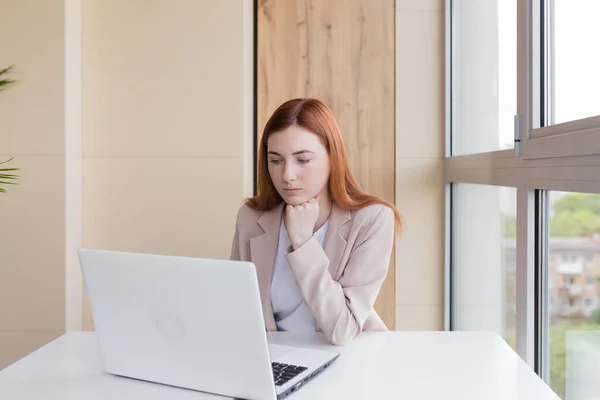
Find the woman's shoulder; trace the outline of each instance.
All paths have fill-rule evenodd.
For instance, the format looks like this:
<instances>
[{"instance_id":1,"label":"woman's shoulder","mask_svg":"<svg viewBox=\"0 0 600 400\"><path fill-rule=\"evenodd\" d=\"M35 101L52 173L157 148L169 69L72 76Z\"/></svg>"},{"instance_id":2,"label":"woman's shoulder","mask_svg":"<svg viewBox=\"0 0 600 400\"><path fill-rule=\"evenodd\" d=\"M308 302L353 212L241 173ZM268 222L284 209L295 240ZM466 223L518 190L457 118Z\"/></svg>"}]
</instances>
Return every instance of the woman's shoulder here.
<instances>
[{"instance_id":1,"label":"woman's shoulder","mask_svg":"<svg viewBox=\"0 0 600 400\"><path fill-rule=\"evenodd\" d=\"M347 234L349 238L354 236L355 242L360 244L369 238L376 238L376 240L385 240L384 243L393 236L395 224L395 216L392 208L384 204L376 203L351 212L351 217L352 221L349 225Z\"/></svg>"},{"instance_id":2,"label":"woman's shoulder","mask_svg":"<svg viewBox=\"0 0 600 400\"><path fill-rule=\"evenodd\" d=\"M239 209L237 215L237 219L238 225L240 222L245 223L252 221L256 222L264 211L259 211L251 207L245 202Z\"/></svg>"},{"instance_id":3,"label":"woman's shoulder","mask_svg":"<svg viewBox=\"0 0 600 400\"><path fill-rule=\"evenodd\" d=\"M393 221L394 217L394 213L392 209L388 206L380 203L376 203L359 209L351 212L352 218L355 223L359 222L363 224L365 223L369 224L380 218L387 219L391 218Z\"/></svg>"}]
</instances>

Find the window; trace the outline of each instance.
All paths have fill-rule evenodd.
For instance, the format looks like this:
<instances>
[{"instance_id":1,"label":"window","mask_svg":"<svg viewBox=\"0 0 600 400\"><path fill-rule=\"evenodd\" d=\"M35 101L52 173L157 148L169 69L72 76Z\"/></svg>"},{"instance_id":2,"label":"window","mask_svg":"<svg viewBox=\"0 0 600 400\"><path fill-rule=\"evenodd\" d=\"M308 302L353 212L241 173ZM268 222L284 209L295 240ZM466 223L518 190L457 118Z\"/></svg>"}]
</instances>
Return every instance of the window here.
<instances>
[{"instance_id":1,"label":"window","mask_svg":"<svg viewBox=\"0 0 600 400\"><path fill-rule=\"evenodd\" d=\"M571 276L564 276L563 279L563 285L566 287L568 287L575 284L575 278ZM551 278L552 278L552 276L548 277Z\"/></svg>"},{"instance_id":2,"label":"window","mask_svg":"<svg viewBox=\"0 0 600 400\"><path fill-rule=\"evenodd\" d=\"M590 50L595 46L596 38L600 37L600 24L598 24L598 15L600 15L600 2L596 0L553 0L554 5L553 18L553 26L550 32L551 45L553 45L554 85L552 98L554 115L553 122L559 123L600 115L600 103L597 99L597 95L600 91L600 75L597 70L600 63L600 52Z\"/></svg>"},{"instance_id":3,"label":"window","mask_svg":"<svg viewBox=\"0 0 600 400\"><path fill-rule=\"evenodd\" d=\"M586 362L580 353L579 340L585 341L589 340L589 331L600 330L600 310L594 310L596 293L592 296L581 297L585 294L589 294L589 289L582 290L581 283L585 281L587 285L593 285L596 278L585 274L582 269L575 275L563 276L563 283L569 291L565 292L551 286L551 280L557 276L551 263L548 267L548 287L550 302L568 296L569 309L554 307L550 309L548 333L549 337L549 378L551 387L563 398L571 398L573 391L581 390L586 384L582 381L584 377L574 373L566 374L568 362L572 363L572 369L585 368L584 364L578 367L578 363ZM568 247L568 253L564 253L561 262L565 260L571 261L576 258L581 259L588 256L588 249L595 246L594 232L600 229L600 195L563 192L548 192L549 231L548 238L549 251L557 252Z\"/></svg>"},{"instance_id":4,"label":"window","mask_svg":"<svg viewBox=\"0 0 600 400\"><path fill-rule=\"evenodd\" d=\"M595 51L600 33L600 0L522 0L518 1L452 0L448 9L446 80L447 142L444 177L448 190L449 229L447 262L450 279L446 323L453 330L495 330L503 336L552 388L560 397L568 400L598 397L597 363L600 358L600 343L591 336L600 330L599 290L600 262L600 86L600 52ZM511 193L511 218L507 218L502 192ZM520 140L513 149L513 134Z\"/></svg>"},{"instance_id":5,"label":"window","mask_svg":"<svg viewBox=\"0 0 600 400\"><path fill-rule=\"evenodd\" d=\"M569 306L571 307L575 307L577 304L577 299L571 297L570 299L569 297Z\"/></svg>"},{"instance_id":6,"label":"window","mask_svg":"<svg viewBox=\"0 0 600 400\"><path fill-rule=\"evenodd\" d=\"M453 1L453 25L454 50L452 54L453 107L452 116L453 125L452 150L453 155L469 154L502 149L512 148L514 143L514 116L516 112L516 38L517 0L490 1L474 0Z\"/></svg>"},{"instance_id":7,"label":"window","mask_svg":"<svg viewBox=\"0 0 600 400\"><path fill-rule=\"evenodd\" d=\"M510 188L465 184L458 184L455 189L455 203L454 216L456 224L454 246L453 311L453 328L457 330L485 330L499 332L514 349L516 345L516 255L516 192L514 188Z\"/></svg>"},{"instance_id":8,"label":"window","mask_svg":"<svg viewBox=\"0 0 600 400\"><path fill-rule=\"evenodd\" d=\"M578 261L578 255L573 253L562 253L561 256L561 261L565 263L574 263Z\"/></svg>"},{"instance_id":9,"label":"window","mask_svg":"<svg viewBox=\"0 0 600 400\"><path fill-rule=\"evenodd\" d=\"M589 285L593 286L595 282L595 279L593 277L589 277L589 275L586 279L586 284Z\"/></svg>"}]
</instances>

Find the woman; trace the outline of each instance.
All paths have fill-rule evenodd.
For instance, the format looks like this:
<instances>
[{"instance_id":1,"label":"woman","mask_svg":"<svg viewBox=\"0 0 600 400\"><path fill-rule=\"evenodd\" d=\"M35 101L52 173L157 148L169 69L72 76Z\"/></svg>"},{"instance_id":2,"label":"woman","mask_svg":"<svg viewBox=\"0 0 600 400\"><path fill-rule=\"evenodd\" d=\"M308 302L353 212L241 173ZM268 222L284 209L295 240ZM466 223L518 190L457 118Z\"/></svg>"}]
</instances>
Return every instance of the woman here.
<instances>
[{"instance_id":1,"label":"woman","mask_svg":"<svg viewBox=\"0 0 600 400\"><path fill-rule=\"evenodd\" d=\"M395 234L400 230L400 215L392 204L362 192L351 172L347 154L341 133L331 110L317 99L295 99L282 104L274 113L266 124L260 145L258 173L258 195L248 199L239 211L230 259L251 261L256 265L266 330L309 331L323 331L332 344L342 345L358 336L362 330L387 330L373 306L386 275Z\"/></svg>"}]
</instances>

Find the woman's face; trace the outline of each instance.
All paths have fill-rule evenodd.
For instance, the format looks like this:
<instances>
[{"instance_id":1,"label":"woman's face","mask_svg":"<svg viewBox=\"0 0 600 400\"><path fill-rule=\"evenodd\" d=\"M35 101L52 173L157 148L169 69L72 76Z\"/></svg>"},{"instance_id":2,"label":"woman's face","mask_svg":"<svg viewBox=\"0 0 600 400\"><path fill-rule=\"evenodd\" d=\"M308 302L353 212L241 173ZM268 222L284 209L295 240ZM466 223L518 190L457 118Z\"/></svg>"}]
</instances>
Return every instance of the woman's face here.
<instances>
[{"instance_id":1,"label":"woman's face","mask_svg":"<svg viewBox=\"0 0 600 400\"><path fill-rule=\"evenodd\" d=\"M267 144L268 169L272 181L277 191L288 205L298 205L306 202L326 190L330 172L329 156L326 149L317 135L301 127L293 125L283 131L275 132L269 136Z\"/></svg>"}]
</instances>

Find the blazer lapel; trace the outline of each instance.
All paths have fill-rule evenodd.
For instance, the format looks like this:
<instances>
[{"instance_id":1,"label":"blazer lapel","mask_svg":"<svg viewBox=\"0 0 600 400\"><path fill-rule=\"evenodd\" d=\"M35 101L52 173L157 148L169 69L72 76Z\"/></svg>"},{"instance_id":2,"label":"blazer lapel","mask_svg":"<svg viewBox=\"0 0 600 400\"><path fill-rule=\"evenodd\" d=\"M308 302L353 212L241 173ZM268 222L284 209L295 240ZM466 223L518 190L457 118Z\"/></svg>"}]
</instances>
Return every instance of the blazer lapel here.
<instances>
[{"instance_id":1,"label":"blazer lapel","mask_svg":"<svg viewBox=\"0 0 600 400\"><path fill-rule=\"evenodd\" d=\"M324 250L329 260L329 270L331 277L335 280L340 279L337 275L340 268L340 264L347 241L346 240L344 235L340 231L340 227L352 219L349 211L342 209L334 203L333 203L329 221L329 226L325 240Z\"/></svg>"},{"instance_id":2,"label":"blazer lapel","mask_svg":"<svg viewBox=\"0 0 600 400\"><path fill-rule=\"evenodd\" d=\"M282 214L283 206L283 202L274 209L269 211L265 211L259 218L257 222L263 231L263 234L254 238L250 239L250 257L252 262L256 265L259 287L261 293L263 313L267 330L272 331L277 330L272 308L270 296L270 288L272 277L276 251L277 251Z\"/></svg>"}]
</instances>

